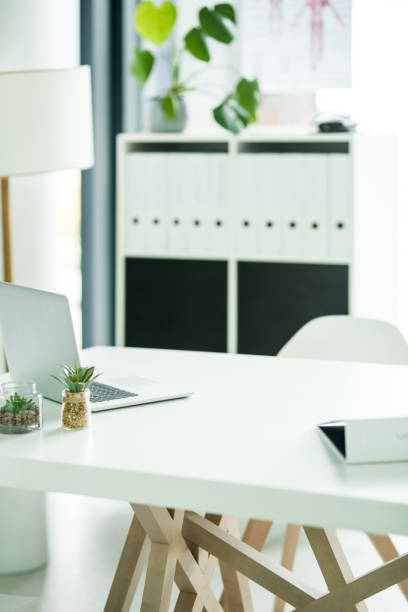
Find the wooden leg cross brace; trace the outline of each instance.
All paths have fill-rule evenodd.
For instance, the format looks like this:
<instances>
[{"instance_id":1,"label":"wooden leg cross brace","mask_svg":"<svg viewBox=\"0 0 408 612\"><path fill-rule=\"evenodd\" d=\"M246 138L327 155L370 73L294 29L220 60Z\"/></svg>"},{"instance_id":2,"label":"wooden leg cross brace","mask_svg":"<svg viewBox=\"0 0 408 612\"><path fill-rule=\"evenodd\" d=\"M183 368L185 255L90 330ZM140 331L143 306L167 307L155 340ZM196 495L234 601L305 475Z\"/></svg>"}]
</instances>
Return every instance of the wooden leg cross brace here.
<instances>
[{"instance_id":1,"label":"wooden leg cross brace","mask_svg":"<svg viewBox=\"0 0 408 612\"><path fill-rule=\"evenodd\" d=\"M303 527L329 591L326 595L300 580L293 572L272 561L240 539L236 520L229 516L211 515L203 517L192 512L132 504L134 515L105 608L105 612L128 612L147 557L148 561L141 608L141 612L165 612L169 610L172 589L175 582L180 592L175 607L175 612L254 612L249 589L249 578L294 607L297 612L366 612L365 599L395 584L401 583L408 578L408 554L397 557L360 577L354 578L335 531L330 529ZM211 588L211 580L218 561L224 584L224 593L219 603Z\"/></svg>"},{"instance_id":2,"label":"wooden leg cross brace","mask_svg":"<svg viewBox=\"0 0 408 612\"><path fill-rule=\"evenodd\" d=\"M334 530L306 527L304 528L314 554L324 576L329 592L326 596L302 582L290 571L271 561L245 543L232 537L204 518L192 512L186 512L183 527L183 535L204 549L212 552L222 561L228 564L296 608L296 612L342 612L357 611L362 612L367 609L364 603L365 599L393 585L401 582L408 577L408 554L398 557L358 578L354 578Z\"/></svg>"},{"instance_id":3,"label":"wooden leg cross brace","mask_svg":"<svg viewBox=\"0 0 408 612\"><path fill-rule=\"evenodd\" d=\"M179 510L172 511L162 508L131 504L134 516L105 607L105 612L129 612L143 567L150 550L141 608L142 612L164 612L169 610L172 589L175 582L180 591L175 608L177 612L223 612L223 608L211 590L210 583L218 562L217 558L203 551L182 536L182 528L184 512ZM248 580L233 569L224 567L223 574L228 582L226 587L227 601L231 606L231 610L246 612L254 612L250 596ZM213 518L220 530L229 529L236 530L233 517L218 516Z\"/></svg>"}]
</instances>

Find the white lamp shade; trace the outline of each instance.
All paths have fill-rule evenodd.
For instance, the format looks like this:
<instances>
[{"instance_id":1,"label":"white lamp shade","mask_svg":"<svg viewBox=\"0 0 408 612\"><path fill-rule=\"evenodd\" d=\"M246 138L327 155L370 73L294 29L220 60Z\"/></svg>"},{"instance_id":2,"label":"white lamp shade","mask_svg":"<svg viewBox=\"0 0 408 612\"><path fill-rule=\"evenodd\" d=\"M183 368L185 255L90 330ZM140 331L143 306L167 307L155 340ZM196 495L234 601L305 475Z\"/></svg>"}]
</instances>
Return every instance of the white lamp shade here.
<instances>
[{"instance_id":1,"label":"white lamp shade","mask_svg":"<svg viewBox=\"0 0 408 612\"><path fill-rule=\"evenodd\" d=\"M37 173L72 168L87 168L93 166L93 140L91 86L89 65L69 69L0 73L0 176Z\"/></svg>"}]
</instances>

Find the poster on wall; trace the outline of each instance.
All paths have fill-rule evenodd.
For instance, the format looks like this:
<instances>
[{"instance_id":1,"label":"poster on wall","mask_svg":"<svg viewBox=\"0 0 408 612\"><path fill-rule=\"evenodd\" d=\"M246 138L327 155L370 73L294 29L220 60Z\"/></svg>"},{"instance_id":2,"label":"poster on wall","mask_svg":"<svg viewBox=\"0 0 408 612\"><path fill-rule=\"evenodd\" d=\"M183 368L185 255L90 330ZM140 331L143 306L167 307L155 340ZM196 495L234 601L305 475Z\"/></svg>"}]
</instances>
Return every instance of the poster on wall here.
<instances>
[{"instance_id":1,"label":"poster on wall","mask_svg":"<svg viewBox=\"0 0 408 612\"><path fill-rule=\"evenodd\" d=\"M345 88L351 86L351 0L241 0L240 20L243 72L249 77L258 77L262 92L267 93L298 91L311 91L321 88Z\"/></svg>"}]
</instances>

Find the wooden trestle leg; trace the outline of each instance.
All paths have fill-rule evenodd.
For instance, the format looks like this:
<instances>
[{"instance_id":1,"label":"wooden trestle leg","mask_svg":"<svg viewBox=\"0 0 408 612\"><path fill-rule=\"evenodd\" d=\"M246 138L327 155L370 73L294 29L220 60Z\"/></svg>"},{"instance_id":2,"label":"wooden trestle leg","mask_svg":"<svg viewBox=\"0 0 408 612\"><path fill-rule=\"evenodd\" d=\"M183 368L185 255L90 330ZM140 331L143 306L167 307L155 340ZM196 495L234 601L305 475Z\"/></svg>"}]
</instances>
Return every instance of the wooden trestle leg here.
<instances>
[{"instance_id":1,"label":"wooden trestle leg","mask_svg":"<svg viewBox=\"0 0 408 612\"><path fill-rule=\"evenodd\" d=\"M192 512L132 504L134 516L105 607L105 612L126 612L130 609L143 568L148 558L141 608L141 612L168 612L174 583L179 590L174 612L254 612L249 586L249 579L254 581L300 612L366 612L365 599L395 584L401 583L408 578L408 554L393 558L383 565L361 576L354 578L335 531L330 529L304 527L312 551L322 572L329 592L324 593L305 583L291 571L276 563L240 539L236 521L232 516L211 515L201 516ZM224 584L224 593L220 603L211 588L211 581L218 562Z\"/></svg>"}]
</instances>

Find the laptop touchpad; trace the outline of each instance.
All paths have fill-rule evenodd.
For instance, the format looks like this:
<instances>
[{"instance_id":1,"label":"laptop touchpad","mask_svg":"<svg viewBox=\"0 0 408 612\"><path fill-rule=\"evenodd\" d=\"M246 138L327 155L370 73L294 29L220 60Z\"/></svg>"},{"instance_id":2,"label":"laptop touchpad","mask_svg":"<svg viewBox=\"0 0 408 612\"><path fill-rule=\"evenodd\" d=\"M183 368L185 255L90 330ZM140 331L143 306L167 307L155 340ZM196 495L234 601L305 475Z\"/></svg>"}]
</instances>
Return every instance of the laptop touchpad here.
<instances>
[{"instance_id":1,"label":"laptop touchpad","mask_svg":"<svg viewBox=\"0 0 408 612\"><path fill-rule=\"evenodd\" d=\"M145 385L149 385L157 382L153 380L135 376L131 376L127 377L115 377L108 380L104 378L104 382L107 382L120 388L127 389L133 389Z\"/></svg>"}]
</instances>

